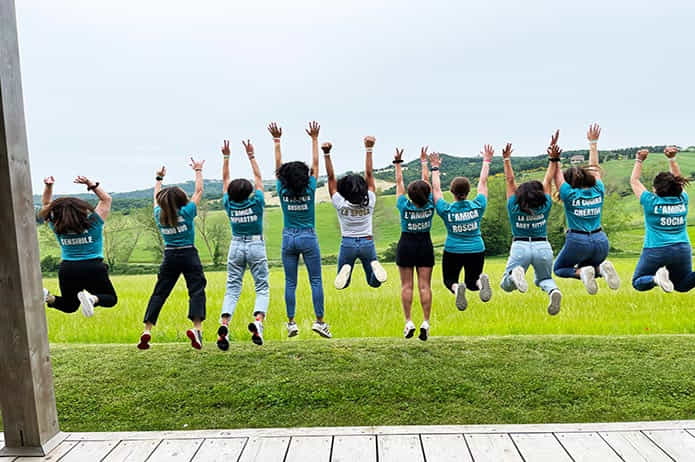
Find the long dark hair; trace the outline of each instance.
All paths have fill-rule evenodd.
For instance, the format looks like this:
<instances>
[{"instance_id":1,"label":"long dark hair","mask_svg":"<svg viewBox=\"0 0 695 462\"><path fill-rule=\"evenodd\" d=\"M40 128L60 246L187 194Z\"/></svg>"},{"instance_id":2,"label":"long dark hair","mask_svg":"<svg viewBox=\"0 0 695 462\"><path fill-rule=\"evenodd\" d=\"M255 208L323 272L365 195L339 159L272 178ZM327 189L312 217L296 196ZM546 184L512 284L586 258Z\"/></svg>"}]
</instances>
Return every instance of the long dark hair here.
<instances>
[{"instance_id":1,"label":"long dark hair","mask_svg":"<svg viewBox=\"0 0 695 462\"><path fill-rule=\"evenodd\" d=\"M516 202L520 210L526 214L533 215L533 210L540 208L546 205L547 199L542 183L538 181L534 180L520 184L515 193Z\"/></svg>"},{"instance_id":2,"label":"long dark hair","mask_svg":"<svg viewBox=\"0 0 695 462\"><path fill-rule=\"evenodd\" d=\"M187 194L179 187L173 186L164 188L156 195L156 200L161 210L159 219L161 226L174 227L178 225L178 213L181 207L187 204L189 201Z\"/></svg>"},{"instance_id":3,"label":"long dark hair","mask_svg":"<svg viewBox=\"0 0 695 462\"><path fill-rule=\"evenodd\" d=\"M596 179L589 169L590 168L573 166L567 169L563 172L564 180L573 188L590 188L596 185Z\"/></svg>"},{"instance_id":4,"label":"long dark hair","mask_svg":"<svg viewBox=\"0 0 695 462\"><path fill-rule=\"evenodd\" d=\"M660 197L679 196L682 194L684 186L688 186L689 182L685 177L677 176L669 172L661 172L654 178L653 185L655 193Z\"/></svg>"},{"instance_id":5,"label":"long dark hair","mask_svg":"<svg viewBox=\"0 0 695 462\"><path fill-rule=\"evenodd\" d=\"M408 185L407 192L410 200L418 207L424 207L428 202L431 191L430 185L426 182L422 180L415 180Z\"/></svg>"},{"instance_id":6,"label":"long dark hair","mask_svg":"<svg viewBox=\"0 0 695 462\"><path fill-rule=\"evenodd\" d=\"M246 179L241 178L233 180L229 185L227 192L229 200L233 202L242 202L249 198L250 195L253 191L253 186L250 181Z\"/></svg>"},{"instance_id":7,"label":"long dark hair","mask_svg":"<svg viewBox=\"0 0 695 462\"><path fill-rule=\"evenodd\" d=\"M299 196L304 194L309 184L310 174L310 169L304 162L296 161L292 161L281 165L277 172L277 176L284 188L288 190L291 196Z\"/></svg>"},{"instance_id":8,"label":"long dark hair","mask_svg":"<svg viewBox=\"0 0 695 462\"><path fill-rule=\"evenodd\" d=\"M52 223L56 234L80 234L87 230L92 225L88 217L94 212L94 208L87 202L81 199L73 197L62 197L54 200L39 213L41 218Z\"/></svg>"},{"instance_id":9,"label":"long dark hair","mask_svg":"<svg viewBox=\"0 0 695 462\"><path fill-rule=\"evenodd\" d=\"M337 188L340 195L353 205L363 206L367 206L369 203L368 188L366 180L360 175L354 174L343 176L337 183Z\"/></svg>"}]
</instances>

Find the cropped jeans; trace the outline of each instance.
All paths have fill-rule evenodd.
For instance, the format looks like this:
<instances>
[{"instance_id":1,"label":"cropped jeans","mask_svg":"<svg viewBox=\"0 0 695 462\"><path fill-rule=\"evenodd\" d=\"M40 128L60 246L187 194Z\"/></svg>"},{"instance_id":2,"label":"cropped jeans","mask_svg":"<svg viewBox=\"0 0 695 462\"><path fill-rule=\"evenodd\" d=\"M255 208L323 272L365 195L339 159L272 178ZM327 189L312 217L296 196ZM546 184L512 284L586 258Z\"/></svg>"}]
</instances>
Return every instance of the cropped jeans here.
<instances>
[{"instance_id":1,"label":"cropped jeans","mask_svg":"<svg viewBox=\"0 0 695 462\"><path fill-rule=\"evenodd\" d=\"M368 285L374 288L380 287L381 283L376 278L372 269L371 262L378 260L374 242L372 237L342 237L338 260L338 272L345 265L350 265L351 272L345 287L349 286L354 266L357 259L361 261L365 274Z\"/></svg>"},{"instance_id":2,"label":"cropped jeans","mask_svg":"<svg viewBox=\"0 0 695 462\"><path fill-rule=\"evenodd\" d=\"M224 297L221 314L233 317L242 289L244 275L247 265L254 280L256 293L253 315L260 313L266 314L268 308L270 296L268 263L266 253L265 242L259 236L234 236L231 241L228 255L226 292Z\"/></svg>"},{"instance_id":3,"label":"cropped jeans","mask_svg":"<svg viewBox=\"0 0 695 462\"><path fill-rule=\"evenodd\" d=\"M549 242L545 241L514 241L511 246L510 253L505 270L504 276L501 283L501 287L504 291L509 292L513 291L516 287L511 279L511 272L515 267L520 266L526 271L532 265L535 275L535 285L548 294L559 287L552 278L553 256L552 248Z\"/></svg>"},{"instance_id":4,"label":"cropped jeans","mask_svg":"<svg viewBox=\"0 0 695 462\"><path fill-rule=\"evenodd\" d=\"M644 248L641 255L635 270L632 281L633 287L639 291L646 291L655 287L654 276L660 267L665 267L669 272L669 279L673 282L675 290L679 292L687 292L695 286L695 273L692 272L692 250L690 244L686 243L679 243L657 248Z\"/></svg>"},{"instance_id":5,"label":"cropped jeans","mask_svg":"<svg viewBox=\"0 0 695 462\"><path fill-rule=\"evenodd\" d=\"M299 258L301 254L307 269L312 295L313 308L317 318L322 318L324 314L324 296L322 284L321 259L318 238L314 229L285 228L283 232L282 247L282 259L285 276L285 299L287 315L289 319L295 318L296 306L296 294Z\"/></svg>"},{"instance_id":6,"label":"cropped jeans","mask_svg":"<svg viewBox=\"0 0 695 462\"><path fill-rule=\"evenodd\" d=\"M594 266L596 278L600 276L599 265L607 258L610 246L607 235L602 231L588 235L570 232L567 233L565 243L555 262L554 269L556 276L563 278L571 278L580 279L575 270L582 267L589 266Z\"/></svg>"}]
</instances>

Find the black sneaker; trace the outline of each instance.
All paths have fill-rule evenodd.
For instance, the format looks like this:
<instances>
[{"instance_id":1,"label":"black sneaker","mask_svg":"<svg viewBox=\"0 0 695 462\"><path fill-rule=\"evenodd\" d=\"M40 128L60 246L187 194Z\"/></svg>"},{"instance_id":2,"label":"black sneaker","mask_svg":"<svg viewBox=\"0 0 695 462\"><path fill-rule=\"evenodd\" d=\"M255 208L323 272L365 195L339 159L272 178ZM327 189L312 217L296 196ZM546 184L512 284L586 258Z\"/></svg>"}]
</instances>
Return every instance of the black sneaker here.
<instances>
[{"instance_id":1,"label":"black sneaker","mask_svg":"<svg viewBox=\"0 0 695 462\"><path fill-rule=\"evenodd\" d=\"M228 327L223 324L218 329L218 336L217 345L219 349L223 351L227 351L230 345L228 335Z\"/></svg>"}]
</instances>

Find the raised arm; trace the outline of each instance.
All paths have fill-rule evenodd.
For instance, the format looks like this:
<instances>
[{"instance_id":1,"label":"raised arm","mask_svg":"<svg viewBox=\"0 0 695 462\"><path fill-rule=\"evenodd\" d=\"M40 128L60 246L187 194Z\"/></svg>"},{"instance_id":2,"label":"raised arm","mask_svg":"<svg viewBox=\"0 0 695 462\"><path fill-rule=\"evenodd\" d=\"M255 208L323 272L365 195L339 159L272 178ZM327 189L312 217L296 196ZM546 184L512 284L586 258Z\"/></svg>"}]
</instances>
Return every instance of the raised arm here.
<instances>
[{"instance_id":1,"label":"raised arm","mask_svg":"<svg viewBox=\"0 0 695 462\"><path fill-rule=\"evenodd\" d=\"M42 208L46 208L51 203L52 199L52 195L53 187L55 180L53 176L48 177L44 178L44 188L42 196Z\"/></svg>"},{"instance_id":2,"label":"raised arm","mask_svg":"<svg viewBox=\"0 0 695 462\"><path fill-rule=\"evenodd\" d=\"M73 182L86 185L88 191L93 191L100 201L95 208L95 212L104 220L109 216L112 200L111 196L104 190L100 186L99 182L94 183L84 176L78 176Z\"/></svg>"},{"instance_id":3,"label":"raised arm","mask_svg":"<svg viewBox=\"0 0 695 462\"><path fill-rule=\"evenodd\" d=\"M552 191L552 183L555 178L556 172L558 169L558 161L549 161L547 169L543 181L543 185L544 193L550 195Z\"/></svg>"},{"instance_id":4,"label":"raised arm","mask_svg":"<svg viewBox=\"0 0 695 462\"><path fill-rule=\"evenodd\" d=\"M332 146L331 142L326 142L321 145L321 148L324 154L324 158L328 180L328 184L329 194L331 198L337 191L337 182L334 171L331 158L330 153Z\"/></svg>"},{"instance_id":5,"label":"raised arm","mask_svg":"<svg viewBox=\"0 0 695 462\"><path fill-rule=\"evenodd\" d=\"M364 138L364 142L366 151L365 170L365 178L369 191L376 192L376 184L375 179L373 173L373 148L375 144L375 136L368 136Z\"/></svg>"},{"instance_id":6,"label":"raised arm","mask_svg":"<svg viewBox=\"0 0 695 462\"><path fill-rule=\"evenodd\" d=\"M432 192L435 205L443 196L441 189L441 180L440 175L441 159L438 153L432 153L429 157L429 161L431 166L432 180Z\"/></svg>"},{"instance_id":7,"label":"raised arm","mask_svg":"<svg viewBox=\"0 0 695 462\"><path fill-rule=\"evenodd\" d=\"M676 156L678 152L678 148L674 146L664 148L664 153L669 161L669 170L674 176L681 177L681 171L677 162L676 161Z\"/></svg>"},{"instance_id":8,"label":"raised arm","mask_svg":"<svg viewBox=\"0 0 695 462\"><path fill-rule=\"evenodd\" d=\"M421 166L421 179L429 184L429 177L428 160L428 156L427 152L428 148L427 146L421 148L420 160Z\"/></svg>"},{"instance_id":9,"label":"raised arm","mask_svg":"<svg viewBox=\"0 0 695 462\"><path fill-rule=\"evenodd\" d=\"M589 168L590 173L597 179L601 179L601 175L599 163L599 158L597 144L600 134L601 130L598 124L594 123L595 124L590 125L587 135L590 145Z\"/></svg>"},{"instance_id":10,"label":"raised arm","mask_svg":"<svg viewBox=\"0 0 695 462\"><path fill-rule=\"evenodd\" d=\"M318 181L319 173L319 147L318 138L320 129L320 125L315 121L309 122L309 128L305 130L311 138L312 142L312 174Z\"/></svg>"},{"instance_id":11,"label":"raised arm","mask_svg":"<svg viewBox=\"0 0 695 462\"><path fill-rule=\"evenodd\" d=\"M156 180L154 188L153 199L153 203L155 208L157 205L157 197L162 187L162 183L164 179L166 174L166 170L165 166L162 166L161 169L156 172Z\"/></svg>"},{"instance_id":12,"label":"raised arm","mask_svg":"<svg viewBox=\"0 0 695 462\"><path fill-rule=\"evenodd\" d=\"M561 186L565 183L563 174L560 166L562 150L557 144L559 137L559 129L551 136L551 142L547 150L550 162L554 164L558 164L554 167L554 178L556 187L559 192Z\"/></svg>"},{"instance_id":13,"label":"raised arm","mask_svg":"<svg viewBox=\"0 0 695 462\"><path fill-rule=\"evenodd\" d=\"M487 144L481 152L483 159L479 180L477 188L477 193L482 195L486 197L488 196L488 179L490 166L494 153L494 151L491 145Z\"/></svg>"},{"instance_id":14,"label":"raised arm","mask_svg":"<svg viewBox=\"0 0 695 462\"><path fill-rule=\"evenodd\" d=\"M257 162L255 158L254 148L250 140L242 141L249 160L254 176L255 190L263 191L263 181L261 171Z\"/></svg>"},{"instance_id":15,"label":"raised arm","mask_svg":"<svg viewBox=\"0 0 695 462\"><path fill-rule=\"evenodd\" d=\"M505 147L502 152L506 185L506 196L508 200L513 194L515 194L517 187L513 170L511 162L512 147L511 143L507 143Z\"/></svg>"},{"instance_id":16,"label":"raised arm","mask_svg":"<svg viewBox=\"0 0 695 462\"><path fill-rule=\"evenodd\" d=\"M231 152L229 146L229 140L223 140L223 146L221 150L223 157L222 180L223 178L223 195L227 192L229 185L231 181L229 167L229 160Z\"/></svg>"},{"instance_id":17,"label":"raised arm","mask_svg":"<svg viewBox=\"0 0 695 462\"><path fill-rule=\"evenodd\" d=\"M401 165L403 161L402 157L403 153L403 149L396 148L396 152L394 158L393 164L395 165L395 172L396 190L397 196L406 195L406 190L403 178L402 169Z\"/></svg>"},{"instance_id":18,"label":"raised arm","mask_svg":"<svg viewBox=\"0 0 695 462\"><path fill-rule=\"evenodd\" d=\"M630 179L630 184L633 191L637 198L640 199L642 194L647 190L640 180L642 170L642 164L647 158L648 154L648 150L642 149L637 153L632 173Z\"/></svg>"},{"instance_id":19,"label":"raised arm","mask_svg":"<svg viewBox=\"0 0 695 462\"><path fill-rule=\"evenodd\" d=\"M195 193L191 196L191 200L198 206L202 197L203 193L203 177L202 173L205 160L197 161L191 158L191 166L195 173Z\"/></svg>"},{"instance_id":20,"label":"raised arm","mask_svg":"<svg viewBox=\"0 0 695 462\"><path fill-rule=\"evenodd\" d=\"M281 144L282 129L278 125L274 122L269 124L268 129L273 138L274 144L275 168L276 174L282 165Z\"/></svg>"}]
</instances>

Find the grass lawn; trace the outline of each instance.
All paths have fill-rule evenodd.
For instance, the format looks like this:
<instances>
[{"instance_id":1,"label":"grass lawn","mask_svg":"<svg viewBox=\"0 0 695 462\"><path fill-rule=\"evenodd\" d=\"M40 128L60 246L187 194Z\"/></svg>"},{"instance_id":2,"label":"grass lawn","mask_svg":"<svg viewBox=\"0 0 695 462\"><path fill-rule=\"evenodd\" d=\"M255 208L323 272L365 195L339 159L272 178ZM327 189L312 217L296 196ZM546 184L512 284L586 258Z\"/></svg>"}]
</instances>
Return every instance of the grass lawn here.
<instances>
[{"instance_id":1,"label":"grass lawn","mask_svg":"<svg viewBox=\"0 0 695 462\"><path fill-rule=\"evenodd\" d=\"M63 431L102 431L304 426L571 422L688 419L695 414L695 383L691 377L695 366L695 336L637 336L621 337L569 336L513 336L509 337L433 338L427 343L397 339L312 340L300 342L272 342L259 349L250 344L234 344L226 355L210 347L200 352L177 344L162 345L147 352L138 352L129 345L52 345L58 411Z\"/></svg>"}]
</instances>

